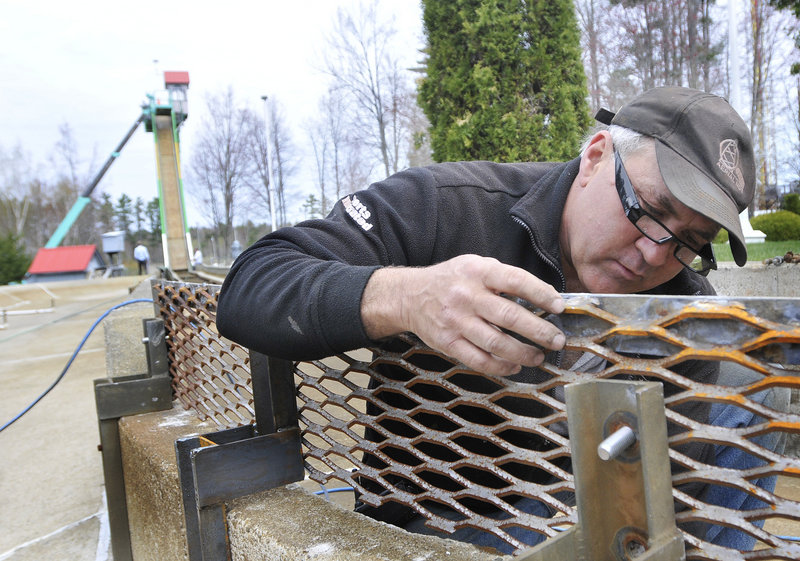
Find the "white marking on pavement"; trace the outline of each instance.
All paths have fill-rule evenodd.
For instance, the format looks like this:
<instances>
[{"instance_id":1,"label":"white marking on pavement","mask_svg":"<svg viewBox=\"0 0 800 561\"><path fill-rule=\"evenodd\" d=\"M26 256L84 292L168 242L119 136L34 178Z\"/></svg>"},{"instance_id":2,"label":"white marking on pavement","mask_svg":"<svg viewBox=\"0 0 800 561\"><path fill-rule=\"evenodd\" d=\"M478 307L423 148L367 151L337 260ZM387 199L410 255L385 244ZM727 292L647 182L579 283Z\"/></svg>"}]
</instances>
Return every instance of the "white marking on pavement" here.
<instances>
[{"instance_id":1,"label":"white marking on pavement","mask_svg":"<svg viewBox=\"0 0 800 561\"><path fill-rule=\"evenodd\" d=\"M51 354L47 355L41 355L31 356L24 358L7 361L3 362L5 366L23 363L27 363L40 360L46 360L56 358L66 358L73 355L74 351L71 352ZM106 348L102 347L92 349L82 349L78 355L83 355L98 352L104 352Z\"/></svg>"},{"instance_id":2,"label":"white marking on pavement","mask_svg":"<svg viewBox=\"0 0 800 561\"><path fill-rule=\"evenodd\" d=\"M96 553L96 561L108 561L109 557L108 554L110 542L110 527L108 517L106 494L105 487L102 494L101 511L98 513L100 525Z\"/></svg>"},{"instance_id":3,"label":"white marking on pavement","mask_svg":"<svg viewBox=\"0 0 800 561\"><path fill-rule=\"evenodd\" d=\"M17 552L21 550L54 537L63 532L67 531L84 523L98 516L102 513L98 512L85 517L75 522L71 523L48 534L34 539L19 545L0 555L0 561L3 561L9 558Z\"/></svg>"}]
</instances>

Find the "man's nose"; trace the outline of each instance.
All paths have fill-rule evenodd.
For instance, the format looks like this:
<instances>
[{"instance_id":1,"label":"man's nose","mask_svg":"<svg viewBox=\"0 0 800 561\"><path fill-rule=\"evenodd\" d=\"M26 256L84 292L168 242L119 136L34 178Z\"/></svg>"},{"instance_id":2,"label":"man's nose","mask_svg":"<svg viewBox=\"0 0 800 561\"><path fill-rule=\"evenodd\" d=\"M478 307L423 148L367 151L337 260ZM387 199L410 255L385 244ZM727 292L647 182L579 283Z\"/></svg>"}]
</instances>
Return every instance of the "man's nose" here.
<instances>
[{"instance_id":1,"label":"man's nose","mask_svg":"<svg viewBox=\"0 0 800 561\"><path fill-rule=\"evenodd\" d=\"M675 243L671 241L659 244L642 235L635 243L635 245L642 255L647 264L653 267L657 267L665 265L672 257L675 247Z\"/></svg>"}]
</instances>

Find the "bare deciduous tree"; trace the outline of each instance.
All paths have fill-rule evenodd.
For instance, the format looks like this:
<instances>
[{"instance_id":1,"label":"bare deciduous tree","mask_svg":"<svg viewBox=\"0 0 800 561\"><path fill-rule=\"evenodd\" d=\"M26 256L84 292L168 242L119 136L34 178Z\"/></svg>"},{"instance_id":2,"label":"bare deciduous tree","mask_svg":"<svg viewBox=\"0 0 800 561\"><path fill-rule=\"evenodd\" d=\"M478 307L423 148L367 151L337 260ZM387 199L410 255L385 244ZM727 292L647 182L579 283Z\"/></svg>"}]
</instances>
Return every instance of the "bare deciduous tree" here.
<instances>
[{"instance_id":1,"label":"bare deciduous tree","mask_svg":"<svg viewBox=\"0 0 800 561\"><path fill-rule=\"evenodd\" d=\"M316 184L319 195L319 211L322 216L326 215L329 209L326 186L328 175L328 156L331 144L328 130L324 120L318 120L309 124L307 128L314 156L316 176Z\"/></svg>"},{"instance_id":2,"label":"bare deciduous tree","mask_svg":"<svg viewBox=\"0 0 800 561\"><path fill-rule=\"evenodd\" d=\"M278 209L278 226L287 225L286 202L287 183L294 176L297 170L297 153L281 104L277 100L273 100L268 103L269 111L269 132L271 139L271 149L272 175L275 188L276 202Z\"/></svg>"},{"instance_id":3,"label":"bare deciduous tree","mask_svg":"<svg viewBox=\"0 0 800 561\"><path fill-rule=\"evenodd\" d=\"M594 107L617 107L644 90L660 85L681 85L722 93L725 86L724 60L720 56L724 43L724 28L713 20L711 10L714 0L677 0L673 2L663 2L659 0L577 0L576 9L583 36L584 64Z\"/></svg>"},{"instance_id":4,"label":"bare deciduous tree","mask_svg":"<svg viewBox=\"0 0 800 561\"><path fill-rule=\"evenodd\" d=\"M582 30L582 36L584 65L586 72L589 92L591 97L591 107L595 109L601 108L601 72L600 68L601 46L602 40L600 34L602 30L605 11L600 8L598 0L575 0L575 8L578 22Z\"/></svg>"},{"instance_id":5,"label":"bare deciduous tree","mask_svg":"<svg viewBox=\"0 0 800 561\"><path fill-rule=\"evenodd\" d=\"M96 167L92 162L96 159L94 154L85 171L81 171L82 162L79 156L79 148L76 140L69 125L65 123L59 127L59 139L56 144L51 160L56 177L55 185L50 192L53 209L57 218L52 225L52 230L47 234L48 238L52 234L56 227L67 214L89 183L90 177L88 170ZM99 238L96 227L95 210L95 204L87 205L64 238L62 244L69 245L99 243Z\"/></svg>"},{"instance_id":6,"label":"bare deciduous tree","mask_svg":"<svg viewBox=\"0 0 800 561\"><path fill-rule=\"evenodd\" d=\"M17 145L7 154L0 147L0 218L2 222L0 226L0 233L19 236L23 234L31 208L32 199L29 187L31 180L28 162L29 158L25 155L21 146Z\"/></svg>"},{"instance_id":7,"label":"bare deciduous tree","mask_svg":"<svg viewBox=\"0 0 800 561\"><path fill-rule=\"evenodd\" d=\"M379 156L386 176L399 170L402 144L406 135L400 115L400 104L406 90L410 89L408 75L400 70L398 59L393 56L391 48L395 30L392 22L379 20L376 0L367 5L362 4L357 12L338 11L333 31L328 37L327 43L329 47L325 60L325 69L334 79L336 87L348 95L353 107L353 131L360 131L359 140L375 150Z\"/></svg>"},{"instance_id":8,"label":"bare deciduous tree","mask_svg":"<svg viewBox=\"0 0 800 561\"><path fill-rule=\"evenodd\" d=\"M209 96L206 101L207 114L201 123L199 136L194 144L189 167L189 188L202 202L200 208L212 222L213 226L222 237L225 249L230 247L233 226L242 189L247 183L253 172L253 161L251 154L253 113L240 105L235 98L233 90L230 86L227 91Z\"/></svg>"},{"instance_id":9,"label":"bare deciduous tree","mask_svg":"<svg viewBox=\"0 0 800 561\"><path fill-rule=\"evenodd\" d=\"M756 154L756 194L750 210L769 208L772 201L768 201L767 189L778 184L778 170L781 165L780 152L785 150L776 139L781 135L775 125L779 122L785 122L787 127L791 127L794 120L791 116L794 110L789 89L785 88L784 80L790 74L790 43L786 40L780 41L781 37L787 38L797 33L798 21L790 12L780 12L770 3L765 0L748 0L746 21L748 28L748 44L750 89L750 126ZM796 151L792 151L789 159L796 159ZM785 139L784 144L793 144Z\"/></svg>"},{"instance_id":10,"label":"bare deciduous tree","mask_svg":"<svg viewBox=\"0 0 800 561\"><path fill-rule=\"evenodd\" d=\"M248 116L252 126L250 151L253 162L254 175L250 184L253 199L257 206L271 213L271 204L275 205L276 224L279 227L287 224L286 211L286 183L296 172L296 151L281 105L277 100L270 97L265 102L265 115L261 119L254 113ZM270 199L270 190L272 190L272 199Z\"/></svg>"}]
</instances>

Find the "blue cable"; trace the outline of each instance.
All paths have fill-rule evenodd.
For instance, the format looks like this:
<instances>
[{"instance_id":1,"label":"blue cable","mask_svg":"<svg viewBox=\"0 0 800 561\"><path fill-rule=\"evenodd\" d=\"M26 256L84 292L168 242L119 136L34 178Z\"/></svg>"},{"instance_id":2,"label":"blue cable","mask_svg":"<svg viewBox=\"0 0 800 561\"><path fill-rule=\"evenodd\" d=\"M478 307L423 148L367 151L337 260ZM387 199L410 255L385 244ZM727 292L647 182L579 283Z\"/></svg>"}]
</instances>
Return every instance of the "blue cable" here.
<instances>
[{"instance_id":1,"label":"blue cable","mask_svg":"<svg viewBox=\"0 0 800 561\"><path fill-rule=\"evenodd\" d=\"M326 500L330 500L328 493L352 491L354 490L353 487L340 487L331 489L327 489L324 485L320 484L321 490L313 493L316 495L324 495Z\"/></svg>"},{"instance_id":2,"label":"blue cable","mask_svg":"<svg viewBox=\"0 0 800 561\"><path fill-rule=\"evenodd\" d=\"M62 371L53 383L28 406L0 428L0 433L19 419L37 404L42 399L61 381L72 364L80 351L97 325L113 311L121 307L132 304L145 302L152 303L153 299L141 298L126 301L116 305L105 311L91 326L75 350Z\"/></svg>"}]
</instances>

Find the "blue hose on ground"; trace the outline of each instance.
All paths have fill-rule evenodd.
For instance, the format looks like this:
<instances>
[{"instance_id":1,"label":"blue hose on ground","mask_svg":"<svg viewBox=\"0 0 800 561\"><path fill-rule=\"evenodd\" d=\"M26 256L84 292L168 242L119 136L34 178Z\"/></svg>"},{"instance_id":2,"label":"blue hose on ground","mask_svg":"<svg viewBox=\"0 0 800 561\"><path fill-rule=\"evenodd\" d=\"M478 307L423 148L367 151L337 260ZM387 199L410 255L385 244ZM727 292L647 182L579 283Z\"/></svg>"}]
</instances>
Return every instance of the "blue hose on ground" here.
<instances>
[{"instance_id":1,"label":"blue hose on ground","mask_svg":"<svg viewBox=\"0 0 800 561\"><path fill-rule=\"evenodd\" d=\"M152 303L153 299L141 298L126 301L116 305L105 311L91 326L75 350L64 368L54 382L30 404L13 418L0 428L0 433L23 416L48 394L63 378L93 331L112 311L127 305L144 302L148 303Z\"/></svg>"},{"instance_id":2,"label":"blue hose on ground","mask_svg":"<svg viewBox=\"0 0 800 561\"><path fill-rule=\"evenodd\" d=\"M331 489L327 489L324 485L320 484L321 490L313 493L316 495L324 495L326 500L330 500L327 493L345 492L354 490L353 487L340 487Z\"/></svg>"}]
</instances>

